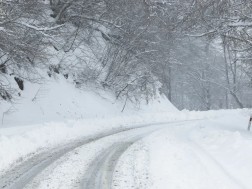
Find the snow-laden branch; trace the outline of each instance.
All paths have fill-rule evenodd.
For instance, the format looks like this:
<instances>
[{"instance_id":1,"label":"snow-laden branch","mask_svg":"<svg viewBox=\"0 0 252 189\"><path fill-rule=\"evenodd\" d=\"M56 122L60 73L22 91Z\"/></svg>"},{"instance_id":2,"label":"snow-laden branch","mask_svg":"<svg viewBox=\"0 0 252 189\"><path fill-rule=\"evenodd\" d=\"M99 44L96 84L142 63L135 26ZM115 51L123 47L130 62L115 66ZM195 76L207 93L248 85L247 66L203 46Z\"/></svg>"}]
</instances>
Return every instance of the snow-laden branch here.
<instances>
[{"instance_id":1,"label":"snow-laden branch","mask_svg":"<svg viewBox=\"0 0 252 189\"><path fill-rule=\"evenodd\" d=\"M56 30L57 29L64 26L64 24L55 26L53 27L40 27L28 24L29 23L20 22L16 23L19 24L28 28L38 31L44 31L42 32Z\"/></svg>"},{"instance_id":2,"label":"snow-laden branch","mask_svg":"<svg viewBox=\"0 0 252 189\"><path fill-rule=\"evenodd\" d=\"M205 33L199 34L194 34L196 35L191 34L187 34L186 36L193 37L203 37L216 32L216 30L212 30L210 31Z\"/></svg>"},{"instance_id":3,"label":"snow-laden branch","mask_svg":"<svg viewBox=\"0 0 252 189\"><path fill-rule=\"evenodd\" d=\"M106 20L99 18L98 19L94 17L91 17L83 15L74 15L70 16L73 18L75 17L87 20L93 21L99 23L105 23L118 29L120 29L123 27L120 25L118 25L114 23L107 20Z\"/></svg>"},{"instance_id":4,"label":"snow-laden branch","mask_svg":"<svg viewBox=\"0 0 252 189\"><path fill-rule=\"evenodd\" d=\"M228 24L229 27L252 27L252 22L240 22L236 23Z\"/></svg>"},{"instance_id":5,"label":"snow-laden branch","mask_svg":"<svg viewBox=\"0 0 252 189\"><path fill-rule=\"evenodd\" d=\"M252 60L252 57L239 57L241 58L237 58L237 60Z\"/></svg>"}]
</instances>

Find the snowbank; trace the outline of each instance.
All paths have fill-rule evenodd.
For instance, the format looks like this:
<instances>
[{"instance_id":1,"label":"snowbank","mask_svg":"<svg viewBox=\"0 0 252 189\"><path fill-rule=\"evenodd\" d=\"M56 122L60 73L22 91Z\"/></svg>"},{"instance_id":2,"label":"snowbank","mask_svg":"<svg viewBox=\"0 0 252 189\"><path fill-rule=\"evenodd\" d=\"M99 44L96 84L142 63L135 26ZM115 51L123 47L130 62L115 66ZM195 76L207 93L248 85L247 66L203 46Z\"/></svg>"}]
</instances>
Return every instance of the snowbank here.
<instances>
[{"instance_id":1,"label":"snowbank","mask_svg":"<svg viewBox=\"0 0 252 189\"><path fill-rule=\"evenodd\" d=\"M130 116L119 116L112 118L104 118L76 120L72 120L61 122L53 122L35 125L19 127L0 128L0 170L2 170L21 157L23 158L29 154L29 153L33 153L44 148L51 148L57 146L57 145L66 143L83 137L92 135L106 131L115 129L136 127L140 126L144 124L155 123L159 123L171 121L175 121L180 119L179 115L174 113L165 112L161 113L148 113L140 115Z\"/></svg>"}]
</instances>

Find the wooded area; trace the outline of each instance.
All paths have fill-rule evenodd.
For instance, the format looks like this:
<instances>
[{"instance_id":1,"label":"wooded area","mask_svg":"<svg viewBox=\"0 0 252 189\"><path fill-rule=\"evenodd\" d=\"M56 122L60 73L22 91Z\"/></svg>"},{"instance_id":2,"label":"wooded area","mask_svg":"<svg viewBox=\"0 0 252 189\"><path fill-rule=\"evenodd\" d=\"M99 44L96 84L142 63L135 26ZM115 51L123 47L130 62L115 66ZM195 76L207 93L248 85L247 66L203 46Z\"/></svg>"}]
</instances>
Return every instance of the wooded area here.
<instances>
[{"instance_id":1,"label":"wooded area","mask_svg":"<svg viewBox=\"0 0 252 189\"><path fill-rule=\"evenodd\" d=\"M165 94L170 101L180 109L210 110L211 109L252 107L252 2L248 0L121 0L0 0L0 97L4 100L12 101L17 93L9 80L15 77L19 79L19 87L25 79L36 83L44 79L39 70L45 70L51 77L54 73L62 74L67 78L72 77L78 87L90 84L113 91L117 97L137 102L141 99L151 100L159 92ZM75 53L74 61L69 62L65 61L55 64L51 61L56 51L67 55Z\"/></svg>"}]
</instances>

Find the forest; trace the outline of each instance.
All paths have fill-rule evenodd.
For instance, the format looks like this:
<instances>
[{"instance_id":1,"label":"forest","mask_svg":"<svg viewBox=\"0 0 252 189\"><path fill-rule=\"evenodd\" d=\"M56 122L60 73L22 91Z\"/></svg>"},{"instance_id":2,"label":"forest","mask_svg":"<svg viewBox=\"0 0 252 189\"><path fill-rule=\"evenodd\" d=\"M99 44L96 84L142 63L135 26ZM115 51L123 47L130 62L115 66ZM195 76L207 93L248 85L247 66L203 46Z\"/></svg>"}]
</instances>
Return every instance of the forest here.
<instances>
[{"instance_id":1,"label":"forest","mask_svg":"<svg viewBox=\"0 0 252 189\"><path fill-rule=\"evenodd\" d=\"M179 109L202 110L238 108L252 108L252 0L246 0L0 0L0 101L14 102L21 95L16 89L15 84L21 90L25 90L25 81L39 83L46 79L44 73L49 77L54 77L61 73L66 79L72 78L76 87L91 86L111 91L115 94L116 98L137 103L143 99L149 102L158 94L163 94Z\"/></svg>"}]
</instances>

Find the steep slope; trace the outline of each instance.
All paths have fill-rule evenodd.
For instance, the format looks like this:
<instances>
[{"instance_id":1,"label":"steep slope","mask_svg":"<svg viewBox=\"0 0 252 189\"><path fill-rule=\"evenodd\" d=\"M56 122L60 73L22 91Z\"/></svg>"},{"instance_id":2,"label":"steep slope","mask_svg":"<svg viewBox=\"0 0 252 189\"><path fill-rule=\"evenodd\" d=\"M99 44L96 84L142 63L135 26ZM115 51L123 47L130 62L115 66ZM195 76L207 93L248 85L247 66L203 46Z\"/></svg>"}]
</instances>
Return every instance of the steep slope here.
<instances>
[{"instance_id":1,"label":"steep slope","mask_svg":"<svg viewBox=\"0 0 252 189\"><path fill-rule=\"evenodd\" d=\"M25 89L19 93L22 95L13 104L4 102L1 102L0 114L2 123L1 124L2 127L36 124L52 121L57 121L98 118L107 118L116 116L133 115L133 114L176 111L176 108L165 98L161 96L147 104L143 101L140 105L135 105L128 101L124 109L124 101L116 100L114 95L108 91L104 91L100 89L92 87L81 89L77 88L71 79L67 79L61 75L57 75L57 78L48 78L41 84L37 84L26 81L24 82Z\"/></svg>"}]
</instances>

